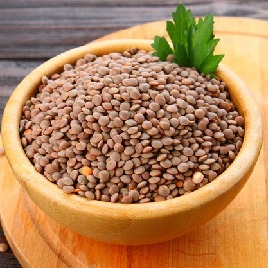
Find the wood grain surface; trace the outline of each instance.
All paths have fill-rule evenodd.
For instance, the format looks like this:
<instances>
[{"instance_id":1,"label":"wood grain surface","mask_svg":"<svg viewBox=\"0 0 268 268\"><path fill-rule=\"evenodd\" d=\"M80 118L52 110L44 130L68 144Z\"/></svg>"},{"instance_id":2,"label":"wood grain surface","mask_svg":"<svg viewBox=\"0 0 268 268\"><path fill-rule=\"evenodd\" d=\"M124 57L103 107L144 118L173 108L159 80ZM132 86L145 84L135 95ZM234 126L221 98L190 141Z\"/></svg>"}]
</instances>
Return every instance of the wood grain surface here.
<instances>
[{"instance_id":1,"label":"wood grain surface","mask_svg":"<svg viewBox=\"0 0 268 268\"><path fill-rule=\"evenodd\" d=\"M111 0L56 0L0 0L0 56L0 121L1 121L3 109L8 98L14 89L22 79L33 69L49 58L68 49L92 40L103 35L137 24L154 20L166 19L171 16L167 12L169 6L172 11L179 2L176 0L139 0L133 1ZM203 15L211 12L219 16L254 17L252 18L268 19L268 2L265 0L227 0L223 1L203 0L184 0L182 2L192 9L195 15ZM11 250L5 253L0 253L0 268L16 268L20 266L14 257ZM111 7L118 10L116 19L111 13ZM0 242L5 241L2 229L0 225ZM55 16L49 16L52 9L57 10ZM107 19L111 19L111 23L112 27L107 26ZM80 13L81 8L87 12L87 18L84 12ZM62 35L59 39L55 38L55 34ZM76 36L76 38L63 38L66 36ZM90 25L87 23L94 21L94 25ZM66 15L59 13L67 11ZM4 13L10 15L5 17ZM42 38L46 34L46 39ZM124 9L124 13L120 12ZM133 18L130 20L125 18ZM15 38L17 34L19 38Z\"/></svg>"},{"instance_id":2,"label":"wood grain surface","mask_svg":"<svg viewBox=\"0 0 268 268\"><path fill-rule=\"evenodd\" d=\"M76 46L78 46L112 32L138 24L169 18L178 1L174 0L163 1L159 0L155 1L151 0L125 1L116 0L116 1L107 0L103 1L93 0L89 1L83 0L76 1L66 0L55 1L51 0L39 1L30 0L20 1L13 0L5 1L0 1L0 59L42 59L51 57ZM255 16L259 12L259 16L266 16L263 14L258 11L259 2L246 0L247 5L240 5L246 2L241 0L233 1L225 1L221 5L220 1L197 0L193 1L184 1L193 11L196 16L204 15L205 13L212 12L217 15L238 16Z\"/></svg>"},{"instance_id":3,"label":"wood grain surface","mask_svg":"<svg viewBox=\"0 0 268 268\"><path fill-rule=\"evenodd\" d=\"M217 217L201 228L181 238L163 243L147 246L137 246L131 247L111 245L93 241L80 236L60 226L37 208L22 191L7 164L5 157L0 157L0 210L3 226L8 239L17 257L25 267L140 267L255 267L268 267L268 236L267 232L268 194L266 165L267 167L267 121L264 119L264 139L263 150L252 175L244 188L234 201ZM264 117L267 111L268 99L268 93L266 89L268 82L268 33L262 30L268 27L268 22L244 19L232 19L216 18L216 35L222 39L218 50L226 55L223 62L237 72L245 81L252 91L262 109ZM132 37L149 39L157 33L164 33L164 25L162 21L133 28L123 32L116 33L106 38L113 38Z\"/></svg>"}]
</instances>

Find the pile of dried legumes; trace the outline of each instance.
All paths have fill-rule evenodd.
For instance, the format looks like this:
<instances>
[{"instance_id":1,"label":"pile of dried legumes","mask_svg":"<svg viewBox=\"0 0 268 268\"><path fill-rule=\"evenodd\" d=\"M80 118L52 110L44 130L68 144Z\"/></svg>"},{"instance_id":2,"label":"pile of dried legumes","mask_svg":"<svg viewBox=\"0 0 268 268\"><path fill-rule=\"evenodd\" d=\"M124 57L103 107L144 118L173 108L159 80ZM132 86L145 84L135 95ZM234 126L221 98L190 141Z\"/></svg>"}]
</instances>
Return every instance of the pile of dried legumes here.
<instances>
[{"instance_id":1,"label":"pile of dried legumes","mask_svg":"<svg viewBox=\"0 0 268 268\"><path fill-rule=\"evenodd\" d=\"M172 62L160 62L158 58L147 52L133 49L121 53L113 53L99 57L89 54L77 61L75 66L66 64L62 73L43 78L37 95L26 102L23 111L20 127L21 141L26 154L37 170L50 181L56 183L65 193L76 193L89 199L126 203L143 203L153 201L160 201L177 197L196 190L212 181L232 163L241 148L244 134L244 118L239 114L231 100L225 83L216 78L211 78L198 73L195 69L180 67Z\"/></svg>"}]
</instances>

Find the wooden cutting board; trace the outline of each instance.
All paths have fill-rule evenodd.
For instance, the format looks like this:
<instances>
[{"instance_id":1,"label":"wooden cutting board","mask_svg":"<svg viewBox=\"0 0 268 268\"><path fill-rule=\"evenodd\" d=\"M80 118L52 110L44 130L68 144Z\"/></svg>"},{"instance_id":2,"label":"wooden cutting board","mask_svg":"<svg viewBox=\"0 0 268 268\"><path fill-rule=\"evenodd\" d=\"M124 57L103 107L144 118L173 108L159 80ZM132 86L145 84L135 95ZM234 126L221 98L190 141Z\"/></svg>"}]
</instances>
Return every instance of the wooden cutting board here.
<instances>
[{"instance_id":1,"label":"wooden cutting board","mask_svg":"<svg viewBox=\"0 0 268 268\"><path fill-rule=\"evenodd\" d=\"M16 256L24 267L32 267L36 268L73 267L77 268L84 267L114 267L118 268L137 267L194 267L263 268L268 267L268 200L267 169L268 159L267 152L268 124L265 118L268 108L268 22L249 19L225 18L216 18L216 36L222 38L217 51L225 54L223 62L228 65L242 77L251 89L263 111L264 123L264 140L263 149L255 169L246 185L234 201L221 213L207 224L199 229L183 237L163 243L145 246L118 246L97 242L83 237L64 228L44 214L29 198L22 190L15 179L4 156L0 156L0 206L1 222L8 240ZM101 39L134 38L142 38L151 39L156 34L165 35L165 22L155 22L141 25L109 35Z\"/></svg>"}]
</instances>

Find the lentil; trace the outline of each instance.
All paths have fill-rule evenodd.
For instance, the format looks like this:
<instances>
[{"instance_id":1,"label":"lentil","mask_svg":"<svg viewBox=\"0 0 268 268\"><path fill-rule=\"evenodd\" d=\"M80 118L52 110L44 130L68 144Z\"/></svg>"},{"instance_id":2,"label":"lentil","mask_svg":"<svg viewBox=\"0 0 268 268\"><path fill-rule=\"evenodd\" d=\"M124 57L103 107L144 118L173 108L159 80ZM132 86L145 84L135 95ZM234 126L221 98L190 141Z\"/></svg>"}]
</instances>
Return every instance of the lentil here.
<instances>
[{"instance_id":1,"label":"lentil","mask_svg":"<svg viewBox=\"0 0 268 268\"><path fill-rule=\"evenodd\" d=\"M165 185L161 185L159 188L159 195L164 196L162 197L167 197L170 193L170 189Z\"/></svg>"},{"instance_id":2,"label":"lentil","mask_svg":"<svg viewBox=\"0 0 268 268\"><path fill-rule=\"evenodd\" d=\"M93 172L91 168L89 167L85 166L81 168L81 173L86 176L94 174L93 173Z\"/></svg>"},{"instance_id":3,"label":"lentil","mask_svg":"<svg viewBox=\"0 0 268 268\"><path fill-rule=\"evenodd\" d=\"M204 175L200 172L195 172L193 175L193 179L192 179L194 183L199 184L197 183L201 183L204 178Z\"/></svg>"},{"instance_id":4,"label":"lentil","mask_svg":"<svg viewBox=\"0 0 268 268\"><path fill-rule=\"evenodd\" d=\"M3 253L8 251L9 247L10 246L6 243L0 243L0 252L2 252Z\"/></svg>"},{"instance_id":5,"label":"lentil","mask_svg":"<svg viewBox=\"0 0 268 268\"><path fill-rule=\"evenodd\" d=\"M5 155L5 151L4 148L0 148L0 156Z\"/></svg>"}]
</instances>

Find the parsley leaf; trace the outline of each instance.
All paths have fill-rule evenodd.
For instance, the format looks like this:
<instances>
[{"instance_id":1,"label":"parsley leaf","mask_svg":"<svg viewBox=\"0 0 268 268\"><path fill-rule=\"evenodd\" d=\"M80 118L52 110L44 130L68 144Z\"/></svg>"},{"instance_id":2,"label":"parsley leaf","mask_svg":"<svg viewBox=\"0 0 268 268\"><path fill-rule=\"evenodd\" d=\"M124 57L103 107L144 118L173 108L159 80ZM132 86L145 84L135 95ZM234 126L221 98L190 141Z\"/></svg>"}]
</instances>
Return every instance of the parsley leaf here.
<instances>
[{"instance_id":1,"label":"parsley leaf","mask_svg":"<svg viewBox=\"0 0 268 268\"><path fill-rule=\"evenodd\" d=\"M200 68L201 72L205 73L206 74L210 74L214 72L217 69L218 65L222 59L224 55L209 55L209 56L205 58L205 59L201 65Z\"/></svg>"},{"instance_id":2,"label":"parsley leaf","mask_svg":"<svg viewBox=\"0 0 268 268\"><path fill-rule=\"evenodd\" d=\"M173 61L181 66L188 67L195 67L200 72L207 74L212 74L217 68L224 55L213 55L215 48L219 41L219 39L214 39L214 26L213 15L207 15L204 19L200 18L196 24L195 19L190 10L188 10L182 5L178 5L176 11L172 13L173 21L166 21L166 29L172 44L172 49L165 37L155 36L152 46L156 51L152 55L158 56L161 61L166 61L167 56L171 54L175 57Z\"/></svg>"},{"instance_id":3,"label":"parsley leaf","mask_svg":"<svg viewBox=\"0 0 268 268\"><path fill-rule=\"evenodd\" d=\"M189 56L186 49L187 47L187 41L185 37L185 34L190 30L191 26L194 22L194 18L192 15L190 10L187 11L182 5L179 5L176 10L177 11L172 13L173 21L167 21L166 28L167 31L172 42L173 46L175 61L176 62L180 62L182 66L183 65L186 66L189 61Z\"/></svg>"},{"instance_id":4,"label":"parsley leaf","mask_svg":"<svg viewBox=\"0 0 268 268\"><path fill-rule=\"evenodd\" d=\"M153 55L158 56L161 61L165 61L168 55L172 54L173 52L173 51L170 46L166 39L163 37L155 36L154 40L154 44L153 42L152 46L156 51L160 46L161 48L162 49L157 52L154 52Z\"/></svg>"}]
</instances>

